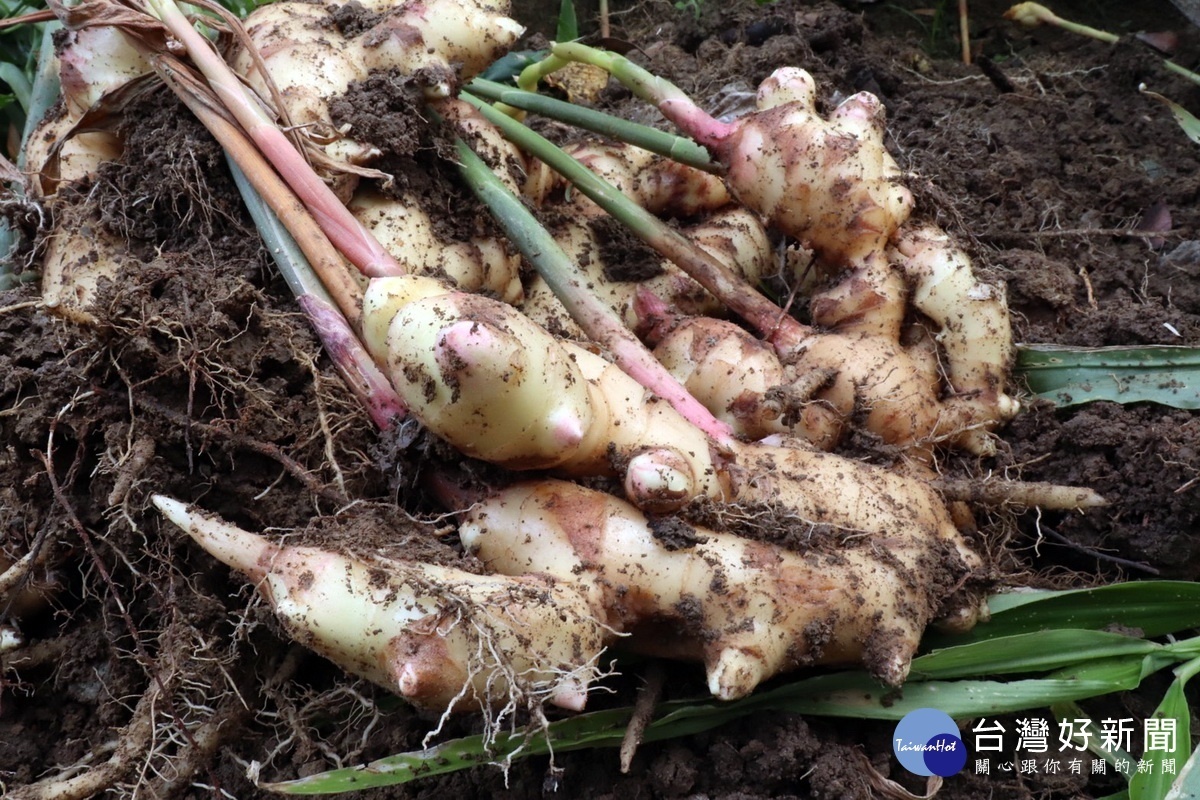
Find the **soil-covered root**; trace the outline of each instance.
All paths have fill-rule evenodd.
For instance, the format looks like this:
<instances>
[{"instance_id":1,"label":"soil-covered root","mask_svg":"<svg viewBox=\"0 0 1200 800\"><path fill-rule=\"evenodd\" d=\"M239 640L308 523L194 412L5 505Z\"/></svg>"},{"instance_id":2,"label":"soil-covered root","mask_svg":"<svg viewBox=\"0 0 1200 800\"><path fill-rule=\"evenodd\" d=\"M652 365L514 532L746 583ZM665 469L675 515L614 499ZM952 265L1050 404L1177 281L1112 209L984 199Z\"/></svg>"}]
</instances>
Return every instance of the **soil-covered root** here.
<instances>
[{"instance_id":1,"label":"soil-covered root","mask_svg":"<svg viewBox=\"0 0 1200 800\"><path fill-rule=\"evenodd\" d=\"M284 628L293 638L352 673L397 693L419 708L438 714L482 709L508 716L518 711L538 711L544 701L580 711L609 632L595 619L581 592L571 584L543 576L484 576L433 564L398 561L375 556L352 557L316 548L278 544L187 508L183 503L158 495L153 500L161 511L215 557L246 574L269 601Z\"/></svg>"},{"instance_id":2,"label":"soil-covered root","mask_svg":"<svg viewBox=\"0 0 1200 800\"><path fill-rule=\"evenodd\" d=\"M802 552L688 525L677 519L652 521L618 498L565 482L543 481L515 485L471 508L459 530L463 543L492 569L508 574L544 573L578 584L612 628L631 634L621 644L638 652L704 661L712 694L725 700L746 695L768 677L800 666L864 664L874 675L895 686L902 682L925 626L941 612L944 601L979 562L967 548L923 524L881 524L868 528L837 528ZM852 506L869 515L869 505L860 498ZM894 497L897 506L907 506L911 501Z\"/></svg>"},{"instance_id":3,"label":"soil-covered root","mask_svg":"<svg viewBox=\"0 0 1200 800\"><path fill-rule=\"evenodd\" d=\"M519 274L520 258L509 252L503 241L496 238L479 236L466 241L442 241L436 233L434 221L413 195L398 199L383 194L370 187L360 186L349 204L350 211L388 250L400 259L410 274L431 276L447 281L462 291L485 293L510 303L519 302L523 295Z\"/></svg>"},{"instance_id":4,"label":"soil-covered root","mask_svg":"<svg viewBox=\"0 0 1200 800\"><path fill-rule=\"evenodd\" d=\"M260 63L245 48L237 52L232 61L235 70L264 98L272 96L260 65L264 65L279 92L292 124L307 128L314 140L326 143L326 151L333 161L351 165L368 163L380 154L374 147L354 141L354 132L339 130L332 120L328 102L345 93L352 82L366 78L371 71L396 70L409 77L419 75L429 97L447 97L459 79L468 79L505 52L524 29L508 16L508 3L489 4L472 0L435 0L431 3L341 3L315 5L303 2L279 2L259 7L244 22L249 38L261 59ZM355 181L351 175L340 180L342 192L349 193Z\"/></svg>"},{"instance_id":5,"label":"soil-covered root","mask_svg":"<svg viewBox=\"0 0 1200 800\"><path fill-rule=\"evenodd\" d=\"M933 345L925 339L906 347L891 338L877 335L830 332L812 334L791 350L785 362L776 351L728 321L695 316L673 324L669 318L654 331L656 356L709 410L747 438L755 440L774 435L797 436L824 450L832 450L851 426L873 435L885 444L903 447L913 456L929 450L938 441L959 440L977 424L969 409L940 397L944 387Z\"/></svg>"},{"instance_id":6,"label":"soil-covered root","mask_svg":"<svg viewBox=\"0 0 1200 800\"><path fill-rule=\"evenodd\" d=\"M90 203L76 204L59 203L59 222L45 238L42 265L42 301L48 310L75 322L93 325L98 323L95 307L103 282L115 279L126 264L134 260L123 240L109 232Z\"/></svg>"}]
</instances>

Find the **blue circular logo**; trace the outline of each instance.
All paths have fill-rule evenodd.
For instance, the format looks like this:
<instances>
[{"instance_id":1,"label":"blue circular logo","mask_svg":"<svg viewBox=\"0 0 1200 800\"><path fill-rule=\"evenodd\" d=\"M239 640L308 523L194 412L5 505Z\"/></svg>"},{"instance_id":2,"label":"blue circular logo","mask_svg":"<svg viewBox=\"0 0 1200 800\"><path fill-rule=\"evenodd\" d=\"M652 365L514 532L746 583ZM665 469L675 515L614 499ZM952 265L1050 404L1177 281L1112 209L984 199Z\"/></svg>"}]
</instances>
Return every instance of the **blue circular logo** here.
<instances>
[{"instance_id":1,"label":"blue circular logo","mask_svg":"<svg viewBox=\"0 0 1200 800\"><path fill-rule=\"evenodd\" d=\"M964 768L967 758L966 748L957 725L949 715L936 709L924 708L907 713L897 725L893 738L894 752L901 765L915 775L948 777L956 774Z\"/></svg>"}]
</instances>

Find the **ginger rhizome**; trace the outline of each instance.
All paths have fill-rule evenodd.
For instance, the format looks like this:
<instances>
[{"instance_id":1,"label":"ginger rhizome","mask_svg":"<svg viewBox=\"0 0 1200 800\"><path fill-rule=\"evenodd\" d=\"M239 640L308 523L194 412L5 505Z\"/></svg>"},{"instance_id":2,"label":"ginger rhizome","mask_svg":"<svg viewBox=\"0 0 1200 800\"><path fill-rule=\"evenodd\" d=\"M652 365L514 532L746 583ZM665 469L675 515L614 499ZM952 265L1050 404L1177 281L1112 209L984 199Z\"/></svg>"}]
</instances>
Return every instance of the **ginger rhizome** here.
<instances>
[{"instance_id":1,"label":"ginger rhizome","mask_svg":"<svg viewBox=\"0 0 1200 800\"><path fill-rule=\"evenodd\" d=\"M866 495L848 499L849 514L813 504L803 522L812 527L802 551L667 520L650 520L634 507L610 495L557 480L516 485L472 507L459 531L465 545L491 568L507 575L546 574L579 586L608 627L631 634L619 645L642 653L704 661L711 693L722 700L744 696L769 677L800 666L864 664L874 675L893 686L902 682L926 624L937 615L950 592L979 562L934 502L926 506L929 518L919 519L920 500L900 512L898 521ZM853 477L874 488L894 491L895 476L873 475L864 467Z\"/></svg>"},{"instance_id":2,"label":"ginger rhizome","mask_svg":"<svg viewBox=\"0 0 1200 800\"><path fill-rule=\"evenodd\" d=\"M894 346L901 338L903 322L911 306L934 322L950 375L946 403L959 428L959 445L985 455L994 447L985 433L1015 415L1019 406L1007 393L1006 379L1013 345L1003 289L974 279L969 258L936 228L906 231L913 204L910 192L900 184L901 171L883 144L883 105L867 92L849 97L825 119L816 112L816 84L806 71L790 67L777 70L759 86L756 111L726 124L714 119L677 88L617 56L575 44L555 44L549 67L577 59L609 69L638 95L656 104L665 116L711 151L727 168L725 179L732 195L778 230L815 252L816 278L827 283L811 301L814 323L844 335L879 338ZM793 358L794 340L808 338L796 332L777 342L786 361ZM943 431L925 429L918 436L943 439Z\"/></svg>"},{"instance_id":3,"label":"ginger rhizome","mask_svg":"<svg viewBox=\"0 0 1200 800\"><path fill-rule=\"evenodd\" d=\"M726 166L722 178L619 143L569 143L566 152L610 185L581 183L556 156L532 149L458 86L512 46L521 29L503 5L474 0L374 0L356 9L362 30L346 23L343 7L284 1L258 9L227 53L241 80L211 93L225 99L248 86L254 99L224 121L264 151L288 132L300 146L280 170L319 225L342 251L322 278L352 330L413 418L465 457L490 462L492 489L473 505L447 490L462 542L493 574L480 575L440 565L292 545L238 529L161 496L157 507L212 555L246 575L268 600L288 635L353 673L386 687L428 712L538 710L542 702L581 709L606 647L703 662L714 697L739 698L780 672L811 665L863 666L886 684L900 685L926 626L939 618L964 628L979 614L972 590L985 565L976 552L969 509L939 492L930 463L941 445L988 455L994 429L1019 410L1007 387L1013 344L1003 289L979 280L966 253L941 229L910 220L914 201L884 144L882 104L869 94L854 95L825 117L817 112L813 79L800 69L779 69L759 89L758 110L730 123L716 123L680 92L577 45L555 45L555 58L599 59L704 145ZM505 188L536 210L579 272L571 287L644 339L710 426L622 359L628 353L598 334L554 281L524 268L516 246L490 231L455 241L443 235L418 190L390 185L378 145L334 119L330 104L358 81L381 74L416 88L425 112L483 156ZM118 84L164 66L166 56L135 50L111 28L72 32L62 63L72 95L64 120L48 120L27 153L44 197L63 185L83 186L121 142L72 132L89 107ZM62 255L85 248L88 226L65 212L46 242L45 300L75 320L90 321L97 282L126 268L118 260ZM648 275L621 273L604 251L613 195L637 206L622 218L655 252ZM786 521L786 536L693 524L705 508ZM831 453L851 430L887 445L892 467L870 465ZM812 321L805 325L758 289L774 274ZM1025 487L1024 500L1061 506L1091 505L1097 498ZM92 84L79 81L81 59L96 57L108 67ZM204 72L217 87L217 54L204 39ZM334 198L336 213L304 196L304 186ZM348 277L341 255L360 269Z\"/></svg>"},{"instance_id":4,"label":"ginger rhizome","mask_svg":"<svg viewBox=\"0 0 1200 800\"><path fill-rule=\"evenodd\" d=\"M505 707L534 708L544 700L576 711L583 708L597 658L610 634L593 616L582 591L547 576L530 575L513 577L477 575L443 566L368 556L353 557L318 548L280 544L195 511L175 499L154 496L158 509L216 558L245 574L265 597L285 630L296 640L350 672L397 693L417 707L434 712Z\"/></svg>"}]
</instances>

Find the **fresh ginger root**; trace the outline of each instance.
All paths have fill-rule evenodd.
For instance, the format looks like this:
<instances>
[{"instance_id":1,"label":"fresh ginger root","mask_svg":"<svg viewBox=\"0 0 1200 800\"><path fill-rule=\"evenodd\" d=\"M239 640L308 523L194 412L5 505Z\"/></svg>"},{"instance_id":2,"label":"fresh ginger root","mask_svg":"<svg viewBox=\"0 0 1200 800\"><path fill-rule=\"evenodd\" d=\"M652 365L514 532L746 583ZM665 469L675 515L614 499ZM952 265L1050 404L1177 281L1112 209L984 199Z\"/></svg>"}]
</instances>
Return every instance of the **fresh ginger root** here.
<instances>
[{"instance_id":1,"label":"fresh ginger root","mask_svg":"<svg viewBox=\"0 0 1200 800\"><path fill-rule=\"evenodd\" d=\"M936 353L927 339L905 348L889 336L827 332L805 337L787 352L786 361L773 349L730 322L706 317L677 318L653 299L642 298L642 312L656 323L650 332L656 357L702 404L746 439L755 440L780 433L799 437L824 450L834 449L852 419L865 431L878 436L883 443L903 447L910 456L926 455L929 447L943 439L955 444L974 434L972 410L940 397L943 386Z\"/></svg>"},{"instance_id":2,"label":"fresh ginger root","mask_svg":"<svg viewBox=\"0 0 1200 800\"><path fill-rule=\"evenodd\" d=\"M794 510L822 508L813 493L834 497L856 496L862 488L851 467L823 467L812 475L800 468L788 472L782 466L822 454L784 447L771 459L756 445L714 440L611 363L580 346L558 340L510 306L491 299L454 291L430 278L406 277L372 279L363 304L364 341L412 413L428 428L467 455L516 470L549 469L569 477L622 476L627 499L649 513L671 513L696 498L735 503L770 503ZM876 425L906 430L916 424L913 409L923 406L904 393L924 391L925 383L906 383L915 372L897 370L893 390L903 402L893 407L885 396L867 414L880 417ZM813 345L835 346L824 357L865 359L867 366L893 370L899 355L886 350L874 355L852 338L819 337ZM957 420L944 421L945 410L930 400L925 412L935 416L921 425L958 430ZM914 488L907 481L888 490L887 497L910 498L928 487ZM852 385L844 386L845 402L854 402L858 391ZM835 427L843 412L836 417L817 420ZM832 476L827 486L821 477L827 470ZM840 372L830 380L837 389Z\"/></svg>"},{"instance_id":3,"label":"fresh ginger root","mask_svg":"<svg viewBox=\"0 0 1200 800\"><path fill-rule=\"evenodd\" d=\"M162 513L216 558L247 575L271 605L284 629L297 641L352 673L397 693L417 707L436 714L480 709L533 708L545 701L572 710L582 710L598 657L612 634L594 618L582 592L572 584L543 576L486 576L431 564L398 561L379 557L351 557L311 547L282 545L192 510L178 501L157 494L152 500Z\"/></svg>"},{"instance_id":4,"label":"fresh ginger root","mask_svg":"<svg viewBox=\"0 0 1200 800\"><path fill-rule=\"evenodd\" d=\"M816 396L826 385L845 374L841 367L823 371L809 371L797 378L792 370L785 367L772 348L731 322L705 317L694 317L673 322L669 332L655 331L655 357L703 404L719 419L729 424L738 435L752 441L779 434L800 436L822 450L832 449L840 438L844 427L844 409L836 408Z\"/></svg>"},{"instance_id":5,"label":"fresh ginger root","mask_svg":"<svg viewBox=\"0 0 1200 800\"><path fill-rule=\"evenodd\" d=\"M558 480L515 485L472 507L459 529L464 545L492 569L508 575L547 574L578 585L610 628L630 634L620 646L647 654L704 660L711 694L723 700L744 696L772 675L801 666L864 664L875 676L894 686L902 682L926 624L944 610L941 604L979 563L935 502L885 508L887 501L862 495L811 509L812 541L803 552L688 525L678 520L651 522L634 507L609 495ZM878 472L859 465L847 482ZM834 504L851 510L834 512Z\"/></svg>"},{"instance_id":6,"label":"fresh ginger root","mask_svg":"<svg viewBox=\"0 0 1200 800\"><path fill-rule=\"evenodd\" d=\"M732 196L780 231L814 251L819 275L835 283L813 299L813 321L840 334L877 337L895 344L911 304L939 326L949 374L962 378L959 385L952 380L948 391L958 406L950 416L965 417L958 443L978 453L988 453L992 446L985 432L1015 415L1019 405L1004 391L1008 363L997 364L1012 348L1003 292L973 279L969 260L937 229L904 230L914 203L910 192L900 184L901 170L884 146L883 107L877 98L864 92L845 100L825 119L816 112L816 84L806 71L791 67L777 70L758 88L757 111L726 124L711 117L680 90L620 57L571 43L552 46L553 59L583 61L605 67L710 151L726 168L725 180ZM793 333L774 343L786 364L794 359L791 340L811 338ZM984 322L958 324L967 307ZM984 335L991 337L979 357L971 343Z\"/></svg>"},{"instance_id":7,"label":"fresh ginger root","mask_svg":"<svg viewBox=\"0 0 1200 800\"><path fill-rule=\"evenodd\" d=\"M57 58L65 102L48 113L30 133L23 150L24 169L33 176L28 185L32 196L46 204L58 221L45 240L41 269L43 304L54 313L81 324L95 324L94 304L101 280L113 278L131 257L126 242L106 230L97 211L78 199L59 194L59 188L94 179L103 163L119 159L124 145L115 132L91 129L83 124L87 112L110 93L151 71L148 63L117 29L104 27L65 31Z\"/></svg>"},{"instance_id":8,"label":"fresh ginger root","mask_svg":"<svg viewBox=\"0 0 1200 800\"><path fill-rule=\"evenodd\" d=\"M783 68L770 75L758 89L758 110L700 140L714 149L719 160L728 165L727 181L734 195L744 204L764 215L770 225L805 242L830 264L853 264L882 249L909 216L913 202L911 193L900 184L901 170L884 147L883 108L877 97L862 92L847 99L825 120L815 110L816 84L806 70ZM659 107L670 117L675 104L669 101Z\"/></svg>"},{"instance_id":9,"label":"fresh ginger root","mask_svg":"<svg viewBox=\"0 0 1200 800\"><path fill-rule=\"evenodd\" d=\"M389 197L372 188L360 186L349 204L350 211L381 244L400 259L410 274L431 276L446 280L462 291L488 293L510 303L517 303L524 297L519 277L520 257L509 252L502 240L492 237L476 236L467 241L442 241L436 232L433 220L417 199L411 196L400 198Z\"/></svg>"},{"instance_id":10,"label":"fresh ginger root","mask_svg":"<svg viewBox=\"0 0 1200 800\"><path fill-rule=\"evenodd\" d=\"M553 469L570 476L624 474L628 496L641 507L665 511L697 496L722 497L723 491L714 461L713 444L667 403L650 397L643 387L612 364L581 347L557 340L511 306L477 295L455 292L432 279L407 276L372 280L363 301L364 344L382 366L410 410L426 426L465 454L513 469Z\"/></svg>"},{"instance_id":11,"label":"fresh ginger root","mask_svg":"<svg viewBox=\"0 0 1200 800\"><path fill-rule=\"evenodd\" d=\"M986 420L990 412L998 422L1013 417L1019 409L1017 402L1005 393L1005 384L1014 353L1010 319L1002 287L980 282L973 277L970 260L943 231L932 226L903 229L896 244L905 274L914 284L911 300L913 306L933 320L939 327L938 341L945 354L947 377L953 396L952 402L971 404L976 410L975 418Z\"/></svg>"},{"instance_id":12,"label":"fresh ginger root","mask_svg":"<svg viewBox=\"0 0 1200 800\"><path fill-rule=\"evenodd\" d=\"M877 98L864 92L847 99L824 121L815 111L815 83L803 69L779 69L759 87L758 112L737 121L710 142L730 169L727 179L737 198L766 216L775 227L810 246L828 270L850 270L833 293L824 298L823 310L814 301L814 319L838 332L875 334L895 339L909 302L939 327L937 338L944 350L952 395L970 402L963 429L991 427L1012 417L1019 408L1004 388L1013 346L1003 290L974 280L969 258L941 231L929 225L913 230L905 226L913 203L910 193L899 184L900 170L883 145L883 109ZM989 450L987 440L977 435L967 435L963 443L979 453Z\"/></svg>"}]
</instances>

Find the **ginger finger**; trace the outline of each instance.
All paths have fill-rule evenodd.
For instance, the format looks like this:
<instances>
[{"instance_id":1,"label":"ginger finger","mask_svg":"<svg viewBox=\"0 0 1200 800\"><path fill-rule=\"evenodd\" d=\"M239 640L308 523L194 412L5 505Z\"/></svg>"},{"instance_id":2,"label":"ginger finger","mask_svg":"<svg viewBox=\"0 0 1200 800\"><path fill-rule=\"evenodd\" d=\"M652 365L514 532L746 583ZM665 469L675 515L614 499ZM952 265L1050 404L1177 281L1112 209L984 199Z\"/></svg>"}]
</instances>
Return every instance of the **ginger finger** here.
<instances>
[{"instance_id":1,"label":"ginger finger","mask_svg":"<svg viewBox=\"0 0 1200 800\"><path fill-rule=\"evenodd\" d=\"M654 533L662 528L619 499L569 483L542 481L514 486L472 508L459 530L464 545L492 568L506 574L544 573L576 582L612 628L632 634L621 644L637 651L704 660L711 693L722 699L741 698L770 676L804 665L864 663L875 675L892 684L902 682L924 626L933 618L945 594L971 567L923 527L833 532L837 547L815 546L803 553L702 528L689 528L686 545L667 545ZM887 548L888 557L880 557L877 548Z\"/></svg>"},{"instance_id":2,"label":"ginger finger","mask_svg":"<svg viewBox=\"0 0 1200 800\"><path fill-rule=\"evenodd\" d=\"M522 708L545 700L572 710L582 710L595 662L610 635L594 618L582 594L568 584L539 576L483 576L441 566L373 557L354 558L316 548L281 545L189 509L178 501L156 494L153 501L162 513L217 559L246 574L269 602L288 635L352 673L399 694L419 708L436 713L503 707L517 701Z\"/></svg>"}]
</instances>

